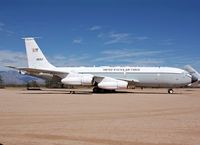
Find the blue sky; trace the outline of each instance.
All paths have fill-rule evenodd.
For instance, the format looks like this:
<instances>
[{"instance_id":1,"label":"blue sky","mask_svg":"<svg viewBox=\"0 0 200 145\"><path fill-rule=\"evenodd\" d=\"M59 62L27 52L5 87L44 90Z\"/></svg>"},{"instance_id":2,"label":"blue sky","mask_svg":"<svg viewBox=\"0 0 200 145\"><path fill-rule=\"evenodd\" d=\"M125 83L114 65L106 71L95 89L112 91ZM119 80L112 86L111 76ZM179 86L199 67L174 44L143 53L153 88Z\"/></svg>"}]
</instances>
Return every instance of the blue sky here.
<instances>
[{"instance_id":1,"label":"blue sky","mask_svg":"<svg viewBox=\"0 0 200 145\"><path fill-rule=\"evenodd\" d=\"M118 65L123 66L169 66L182 68L186 63L191 65L200 71L200 8L199 10L200 2L197 0L41 0L7 0L0 3L0 69L5 71L5 65L23 66L27 66L24 42L20 38L33 36L42 38L36 40L38 44L50 62L57 66L94 66L109 65L114 66Z\"/></svg>"}]
</instances>

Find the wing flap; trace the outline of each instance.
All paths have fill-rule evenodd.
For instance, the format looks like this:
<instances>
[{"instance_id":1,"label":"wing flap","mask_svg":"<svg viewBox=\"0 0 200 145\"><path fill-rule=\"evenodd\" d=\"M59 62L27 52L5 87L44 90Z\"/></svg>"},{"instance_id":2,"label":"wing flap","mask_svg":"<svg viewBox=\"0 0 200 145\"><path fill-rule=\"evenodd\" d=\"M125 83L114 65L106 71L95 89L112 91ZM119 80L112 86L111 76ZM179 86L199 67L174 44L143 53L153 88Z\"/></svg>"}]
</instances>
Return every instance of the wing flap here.
<instances>
[{"instance_id":1,"label":"wing flap","mask_svg":"<svg viewBox=\"0 0 200 145\"><path fill-rule=\"evenodd\" d=\"M126 81L130 84L135 84L140 82L136 79L117 79L109 77L107 77L108 78L115 80L119 80ZM97 83L101 82L104 78L106 78L105 76L94 76L94 81L99 82Z\"/></svg>"}]
</instances>

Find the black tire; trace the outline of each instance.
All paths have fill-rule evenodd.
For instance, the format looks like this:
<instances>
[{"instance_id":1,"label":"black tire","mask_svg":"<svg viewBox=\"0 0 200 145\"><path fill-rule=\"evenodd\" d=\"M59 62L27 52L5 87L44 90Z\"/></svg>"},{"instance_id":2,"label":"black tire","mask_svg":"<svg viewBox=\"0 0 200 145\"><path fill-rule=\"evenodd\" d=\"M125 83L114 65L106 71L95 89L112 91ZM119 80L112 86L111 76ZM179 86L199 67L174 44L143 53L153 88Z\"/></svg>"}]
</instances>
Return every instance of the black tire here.
<instances>
[{"instance_id":1,"label":"black tire","mask_svg":"<svg viewBox=\"0 0 200 145\"><path fill-rule=\"evenodd\" d=\"M114 93L116 91L114 90L109 90L103 89L96 87L93 88L93 93Z\"/></svg>"},{"instance_id":2,"label":"black tire","mask_svg":"<svg viewBox=\"0 0 200 145\"><path fill-rule=\"evenodd\" d=\"M171 94L175 93L174 92L173 89L168 89L168 93Z\"/></svg>"},{"instance_id":3,"label":"black tire","mask_svg":"<svg viewBox=\"0 0 200 145\"><path fill-rule=\"evenodd\" d=\"M93 93L98 93L99 91L97 87L94 87L93 89Z\"/></svg>"}]
</instances>

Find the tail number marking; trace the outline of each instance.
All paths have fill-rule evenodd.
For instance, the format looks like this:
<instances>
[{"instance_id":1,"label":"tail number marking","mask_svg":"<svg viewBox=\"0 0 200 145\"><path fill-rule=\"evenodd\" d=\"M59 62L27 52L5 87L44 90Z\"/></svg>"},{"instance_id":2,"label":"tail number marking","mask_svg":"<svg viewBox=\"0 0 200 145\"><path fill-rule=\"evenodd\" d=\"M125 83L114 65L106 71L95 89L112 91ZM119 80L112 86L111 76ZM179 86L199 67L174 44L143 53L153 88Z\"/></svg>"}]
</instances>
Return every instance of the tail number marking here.
<instances>
[{"instance_id":1,"label":"tail number marking","mask_svg":"<svg viewBox=\"0 0 200 145\"><path fill-rule=\"evenodd\" d=\"M38 48L33 48L32 51L34 52L38 52Z\"/></svg>"},{"instance_id":2,"label":"tail number marking","mask_svg":"<svg viewBox=\"0 0 200 145\"><path fill-rule=\"evenodd\" d=\"M42 61L44 59L42 58L36 58L36 61Z\"/></svg>"}]
</instances>

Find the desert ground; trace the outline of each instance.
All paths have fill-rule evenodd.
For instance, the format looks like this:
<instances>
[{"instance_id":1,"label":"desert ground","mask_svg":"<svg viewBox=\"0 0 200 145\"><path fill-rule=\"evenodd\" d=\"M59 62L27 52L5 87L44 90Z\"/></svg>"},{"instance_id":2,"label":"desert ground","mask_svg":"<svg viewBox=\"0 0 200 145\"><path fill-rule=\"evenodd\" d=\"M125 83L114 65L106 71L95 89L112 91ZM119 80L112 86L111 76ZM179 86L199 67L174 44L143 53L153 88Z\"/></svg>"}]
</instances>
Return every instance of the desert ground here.
<instances>
[{"instance_id":1,"label":"desert ground","mask_svg":"<svg viewBox=\"0 0 200 145\"><path fill-rule=\"evenodd\" d=\"M127 90L125 92L106 94L94 94L89 90L82 89L76 90L76 94L69 94L70 90L60 89L45 89L34 91L28 91L23 88L8 88L4 89L0 89L0 144L7 145L200 145L200 89L175 89L175 94L167 94L167 89L143 89Z\"/></svg>"}]
</instances>

